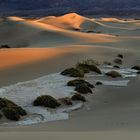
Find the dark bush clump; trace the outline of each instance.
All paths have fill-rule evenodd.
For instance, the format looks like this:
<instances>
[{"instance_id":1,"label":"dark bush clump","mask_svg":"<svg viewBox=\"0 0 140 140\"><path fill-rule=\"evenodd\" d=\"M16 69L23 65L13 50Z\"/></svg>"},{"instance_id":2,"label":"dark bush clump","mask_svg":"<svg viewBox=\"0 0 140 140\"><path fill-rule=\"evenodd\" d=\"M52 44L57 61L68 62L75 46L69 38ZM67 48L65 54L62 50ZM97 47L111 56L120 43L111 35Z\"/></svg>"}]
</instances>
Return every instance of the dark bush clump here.
<instances>
[{"instance_id":1,"label":"dark bush clump","mask_svg":"<svg viewBox=\"0 0 140 140\"><path fill-rule=\"evenodd\" d=\"M0 98L0 109L2 109L2 111L6 118L11 120L18 121L19 120L21 116L23 116L27 115L26 111L21 107L17 105L11 101L5 98Z\"/></svg>"},{"instance_id":2,"label":"dark bush clump","mask_svg":"<svg viewBox=\"0 0 140 140\"><path fill-rule=\"evenodd\" d=\"M94 88L94 86L88 82L84 80L80 79L77 79L70 81L66 84L69 86L75 86L76 87L82 84L84 84L90 88Z\"/></svg>"},{"instance_id":3,"label":"dark bush clump","mask_svg":"<svg viewBox=\"0 0 140 140\"><path fill-rule=\"evenodd\" d=\"M119 69L120 69L120 66L115 65L112 67Z\"/></svg>"},{"instance_id":4,"label":"dark bush clump","mask_svg":"<svg viewBox=\"0 0 140 140\"><path fill-rule=\"evenodd\" d=\"M123 55L122 54L118 54L117 58L118 57L123 59Z\"/></svg>"},{"instance_id":5,"label":"dark bush clump","mask_svg":"<svg viewBox=\"0 0 140 140\"><path fill-rule=\"evenodd\" d=\"M140 74L140 71L138 71L137 74Z\"/></svg>"},{"instance_id":6,"label":"dark bush clump","mask_svg":"<svg viewBox=\"0 0 140 140\"><path fill-rule=\"evenodd\" d=\"M86 98L80 94L77 93L70 98L74 101L81 101L86 102Z\"/></svg>"},{"instance_id":7,"label":"dark bush clump","mask_svg":"<svg viewBox=\"0 0 140 140\"><path fill-rule=\"evenodd\" d=\"M20 116L24 116L27 115L26 111L22 108L19 106L13 106L12 108L16 110L16 113L17 111Z\"/></svg>"},{"instance_id":8,"label":"dark bush clump","mask_svg":"<svg viewBox=\"0 0 140 140\"><path fill-rule=\"evenodd\" d=\"M121 64L120 65L122 64L122 60L118 58L117 58L113 61L117 64Z\"/></svg>"},{"instance_id":9,"label":"dark bush clump","mask_svg":"<svg viewBox=\"0 0 140 140\"><path fill-rule=\"evenodd\" d=\"M91 89L85 84L81 84L81 85L76 86L75 91L80 92L78 93L84 94L93 93Z\"/></svg>"},{"instance_id":10,"label":"dark bush clump","mask_svg":"<svg viewBox=\"0 0 140 140\"><path fill-rule=\"evenodd\" d=\"M0 98L0 109L1 109L8 106L18 106L16 104L9 100L5 98Z\"/></svg>"},{"instance_id":11,"label":"dark bush clump","mask_svg":"<svg viewBox=\"0 0 140 140\"><path fill-rule=\"evenodd\" d=\"M77 64L77 69L81 70L85 73L90 73L90 69L86 67L83 66L83 64L79 64L78 66Z\"/></svg>"},{"instance_id":12,"label":"dark bush clump","mask_svg":"<svg viewBox=\"0 0 140 140\"><path fill-rule=\"evenodd\" d=\"M67 98L63 98L59 99L60 101L66 105L72 105L73 104L70 98L66 97Z\"/></svg>"},{"instance_id":13,"label":"dark bush clump","mask_svg":"<svg viewBox=\"0 0 140 140\"><path fill-rule=\"evenodd\" d=\"M16 110L11 107L4 107L2 110L2 111L6 118L11 120L18 121L20 119L20 115Z\"/></svg>"},{"instance_id":14,"label":"dark bush clump","mask_svg":"<svg viewBox=\"0 0 140 140\"><path fill-rule=\"evenodd\" d=\"M99 68L95 65L85 64L79 64L78 63L77 68L83 69L81 70L85 71L89 72L87 71L92 71L98 73L98 74L102 74L102 73Z\"/></svg>"},{"instance_id":15,"label":"dark bush clump","mask_svg":"<svg viewBox=\"0 0 140 140\"><path fill-rule=\"evenodd\" d=\"M136 65L138 66L131 67L133 68L131 69L140 70L140 66Z\"/></svg>"},{"instance_id":16,"label":"dark bush clump","mask_svg":"<svg viewBox=\"0 0 140 140\"><path fill-rule=\"evenodd\" d=\"M112 65L112 63L107 61L104 61L104 64L107 65Z\"/></svg>"},{"instance_id":17,"label":"dark bush clump","mask_svg":"<svg viewBox=\"0 0 140 140\"><path fill-rule=\"evenodd\" d=\"M0 47L1 49L4 48L12 48L8 45L1 45Z\"/></svg>"},{"instance_id":18,"label":"dark bush clump","mask_svg":"<svg viewBox=\"0 0 140 140\"><path fill-rule=\"evenodd\" d=\"M115 71L111 71L107 73L106 74L106 75L111 77L114 78L121 77L121 74L119 72Z\"/></svg>"},{"instance_id":19,"label":"dark bush clump","mask_svg":"<svg viewBox=\"0 0 140 140\"><path fill-rule=\"evenodd\" d=\"M51 108L55 108L60 106L61 105L56 99L51 96L47 95L45 95L37 97L33 103L34 106L42 106Z\"/></svg>"},{"instance_id":20,"label":"dark bush clump","mask_svg":"<svg viewBox=\"0 0 140 140\"><path fill-rule=\"evenodd\" d=\"M97 84L95 85L103 85L103 83L99 81L95 83Z\"/></svg>"},{"instance_id":21,"label":"dark bush clump","mask_svg":"<svg viewBox=\"0 0 140 140\"><path fill-rule=\"evenodd\" d=\"M72 77L84 77L84 72L78 69L74 68L71 68L67 69L60 73L63 75L66 75Z\"/></svg>"},{"instance_id":22,"label":"dark bush clump","mask_svg":"<svg viewBox=\"0 0 140 140\"><path fill-rule=\"evenodd\" d=\"M2 118L2 114L0 114L0 120Z\"/></svg>"}]
</instances>

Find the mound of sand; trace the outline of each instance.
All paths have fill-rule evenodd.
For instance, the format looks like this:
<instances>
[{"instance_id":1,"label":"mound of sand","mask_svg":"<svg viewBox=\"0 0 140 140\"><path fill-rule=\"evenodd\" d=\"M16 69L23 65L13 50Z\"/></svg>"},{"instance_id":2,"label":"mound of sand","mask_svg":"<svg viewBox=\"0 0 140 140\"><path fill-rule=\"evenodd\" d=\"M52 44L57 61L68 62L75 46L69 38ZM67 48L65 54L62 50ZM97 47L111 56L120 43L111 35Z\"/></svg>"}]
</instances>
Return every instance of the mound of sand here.
<instances>
[{"instance_id":1,"label":"mound of sand","mask_svg":"<svg viewBox=\"0 0 140 140\"><path fill-rule=\"evenodd\" d=\"M40 19L37 21L44 23L50 24L60 28L67 29L77 30L86 31L96 31L99 25L100 26L104 26L104 25L100 23L85 17L79 15L75 13L71 13L58 17L48 17Z\"/></svg>"},{"instance_id":2,"label":"mound of sand","mask_svg":"<svg viewBox=\"0 0 140 140\"><path fill-rule=\"evenodd\" d=\"M99 37L96 35L92 35L80 32L75 32L68 30L66 30L66 26L70 28L79 28L87 30L87 31L90 30L96 26L96 24L93 24L90 20L80 16L76 14L69 14L58 18L54 17L43 18L41 23L41 20L41 19L37 21L33 20L29 20L23 19L16 17L8 17L1 21L0 26L1 30L0 31L0 36L1 40L0 45L4 44L8 44L12 47L51 47L56 46L56 44L61 46L65 44L68 44L72 42L74 44L78 44L82 42L92 42L90 43L97 42L112 42L114 37L113 36L103 35L98 35L103 37ZM49 23L42 23L44 21L49 21ZM59 27L60 24L62 28ZM53 23L55 24L50 24Z\"/></svg>"}]
</instances>

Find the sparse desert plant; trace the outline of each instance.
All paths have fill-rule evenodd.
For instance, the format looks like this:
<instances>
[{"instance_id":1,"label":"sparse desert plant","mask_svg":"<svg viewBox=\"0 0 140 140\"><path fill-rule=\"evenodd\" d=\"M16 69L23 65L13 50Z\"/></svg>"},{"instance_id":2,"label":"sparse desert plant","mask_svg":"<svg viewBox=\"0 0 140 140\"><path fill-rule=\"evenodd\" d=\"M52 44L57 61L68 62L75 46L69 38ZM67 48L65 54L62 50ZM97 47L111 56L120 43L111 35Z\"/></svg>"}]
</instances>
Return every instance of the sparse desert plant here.
<instances>
[{"instance_id":1,"label":"sparse desert plant","mask_svg":"<svg viewBox=\"0 0 140 140\"><path fill-rule=\"evenodd\" d=\"M99 81L98 82L97 80L96 85L103 85L103 83Z\"/></svg>"},{"instance_id":2,"label":"sparse desert plant","mask_svg":"<svg viewBox=\"0 0 140 140\"><path fill-rule=\"evenodd\" d=\"M66 97L64 98L60 98L59 100L66 105L72 105L73 104L71 100L71 98Z\"/></svg>"},{"instance_id":3,"label":"sparse desert plant","mask_svg":"<svg viewBox=\"0 0 140 140\"><path fill-rule=\"evenodd\" d=\"M10 120L17 121L20 119L20 115L16 110L11 107L4 107L2 110L3 113L6 118Z\"/></svg>"},{"instance_id":4,"label":"sparse desert plant","mask_svg":"<svg viewBox=\"0 0 140 140\"><path fill-rule=\"evenodd\" d=\"M84 65L86 64L78 64L77 66L77 70L78 69L82 71L86 74L86 73L90 73L90 69L86 66Z\"/></svg>"},{"instance_id":5,"label":"sparse desert plant","mask_svg":"<svg viewBox=\"0 0 140 140\"><path fill-rule=\"evenodd\" d=\"M120 69L120 66L116 65L115 65L112 67L119 69Z\"/></svg>"},{"instance_id":6,"label":"sparse desert plant","mask_svg":"<svg viewBox=\"0 0 140 140\"><path fill-rule=\"evenodd\" d=\"M101 64L97 61L92 59L86 59L88 60L83 60L78 62L76 66L76 68L81 70L85 73L90 73L88 72L93 71L99 74L101 74L101 72L99 68L97 66Z\"/></svg>"},{"instance_id":7,"label":"sparse desert plant","mask_svg":"<svg viewBox=\"0 0 140 140\"><path fill-rule=\"evenodd\" d=\"M138 71L137 74L140 74L140 71Z\"/></svg>"},{"instance_id":8,"label":"sparse desert plant","mask_svg":"<svg viewBox=\"0 0 140 140\"><path fill-rule=\"evenodd\" d=\"M67 83L68 86L75 86L76 87L81 85L84 84L90 88L94 88L94 86L88 82L82 79L74 79L76 80L72 80Z\"/></svg>"},{"instance_id":9,"label":"sparse desert plant","mask_svg":"<svg viewBox=\"0 0 140 140\"><path fill-rule=\"evenodd\" d=\"M64 75L72 77L84 77L84 72L83 71L76 68L69 68L61 72L62 75Z\"/></svg>"},{"instance_id":10,"label":"sparse desert plant","mask_svg":"<svg viewBox=\"0 0 140 140\"><path fill-rule=\"evenodd\" d=\"M18 106L13 106L12 108L16 110L19 114L20 116L24 116L28 114L26 112L22 107Z\"/></svg>"},{"instance_id":11,"label":"sparse desert plant","mask_svg":"<svg viewBox=\"0 0 140 140\"><path fill-rule=\"evenodd\" d=\"M122 60L118 58L117 58L113 61L117 64L121 64L120 65L122 64Z\"/></svg>"},{"instance_id":12,"label":"sparse desert plant","mask_svg":"<svg viewBox=\"0 0 140 140\"><path fill-rule=\"evenodd\" d=\"M80 94L78 93L75 94L70 98L74 101L81 101L86 102L86 98Z\"/></svg>"},{"instance_id":13,"label":"sparse desert plant","mask_svg":"<svg viewBox=\"0 0 140 140\"><path fill-rule=\"evenodd\" d=\"M87 71L91 71L95 72L99 74L102 74L101 70L95 65L83 64L78 64L77 67L78 68L84 71L87 70Z\"/></svg>"},{"instance_id":14,"label":"sparse desert plant","mask_svg":"<svg viewBox=\"0 0 140 140\"><path fill-rule=\"evenodd\" d=\"M112 65L112 63L107 61L104 61L103 64L108 65Z\"/></svg>"},{"instance_id":15,"label":"sparse desert plant","mask_svg":"<svg viewBox=\"0 0 140 140\"><path fill-rule=\"evenodd\" d=\"M92 94L93 93L91 89L85 84L81 84L81 85L76 86L75 91L76 91L82 94L86 94L91 93Z\"/></svg>"},{"instance_id":16,"label":"sparse desert plant","mask_svg":"<svg viewBox=\"0 0 140 140\"><path fill-rule=\"evenodd\" d=\"M21 107L17 105L11 101L5 98L0 98L0 110L1 108L4 115L7 119L18 121L19 120L21 116L23 116L27 115L27 112Z\"/></svg>"},{"instance_id":17,"label":"sparse desert plant","mask_svg":"<svg viewBox=\"0 0 140 140\"><path fill-rule=\"evenodd\" d=\"M133 66L132 69L139 70L140 70L140 66L136 65L137 66Z\"/></svg>"},{"instance_id":18,"label":"sparse desert plant","mask_svg":"<svg viewBox=\"0 0 140 140\"><path fill-rule=\"evenodd\" d=\"M79 61L77 64L77 65L82 64L92 65L96 65L97 66L101 64L97 61L92 59L87 59L85 60Z\"/></svg>"},{"instance_id":19,"label":"sparse desert plant","mask_svg":"<svg viewBox=\"0 0 140 140\"><path fill-rule=\"evenodd\" d=\"M0 109L5 108L3 107L7 107L18 106L16 104L9 100L5 98L0 98Z\"/></svg>"},{"instance_id":20,"label":"sparse desert plant","mask_svg":"<svg viewBox=\"0 0 140 140\"><path fill-rule=\"evenodd\" d=\"M107 73L106 74L106 75L111 77L114 78L121 77L121 74L119 72L115 71L111 71Z\"/></svg>"},{"instance_id":21,"label":"sparse desert plant","mask_svg":"<svg viewBox=\"0 0 140 140\"><path fill-rule=\"evenodd\" d=\"M118 57L123 59L124 57L122 54L118 54L117 58Z\"/></svg>"},{"instance_id":22,"label":"sparse desert plant","mask_svg":"<svg viewBox=\"0 0 140 140\"><path fill-rule=\"evenodd\" d=\"M5 44L6 45L2 45L0 46L1 50L3 48L11 48L9 45Z\"/></svg>"},{"instance_id":23,"label":"sparse desert plant","mask_svg":"<svg viewBox=\"0 0 140 140\"><path fill-rule=\"evenodd\" d=\"M2 114L0 112L0 120L2 118Z\"/></svg>"},{"instance_id":24,"label":"sparse desert plant","mask_svg":"<svg viewBox=\"0 0 140 140\"><path fill-rule=\"evenodd\" d=\"M43 95L38 97L34 100L33 105L36 106L42 106L51 108L55 108L60 106L61 105L54 97L47 95Z\"/></svg>"}]
</instances>

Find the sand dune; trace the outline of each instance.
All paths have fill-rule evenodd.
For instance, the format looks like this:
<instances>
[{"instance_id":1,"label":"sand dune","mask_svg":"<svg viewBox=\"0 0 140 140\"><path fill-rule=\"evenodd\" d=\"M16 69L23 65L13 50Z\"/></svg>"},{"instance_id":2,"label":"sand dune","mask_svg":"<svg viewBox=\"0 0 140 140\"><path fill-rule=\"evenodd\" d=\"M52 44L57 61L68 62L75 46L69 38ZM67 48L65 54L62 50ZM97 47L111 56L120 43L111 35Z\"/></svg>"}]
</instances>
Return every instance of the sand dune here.
<instances>
[{"instance_id":1,"label":"sand dune","mask_svg":"<svg viewBox=\"0 0 140 140\"><path fill-rule=\"evenodd\" d=\"M87 18L74 13L70 13L63 16L57 17L50 17L42 18L38 20L29 20L17 17L7 17L0 21L0 36L1 40L0 44L8 44L13 47L55 47L56 45L61 46L67 45L68 44L77 45L90 43L91 44L97 44L116 42L122 41L123 40L115 36L117 35L129 36L133 35L134 36L139 36L139 21L134 22L128 21L130 22L126 21L121 22L113 19L108 19L99 20ZM111 21L113 20L114 22Z\"/></svg>"},{"instance_id":2,"label":"sand dune","mask_svg":"<svg viewBox=\"0 0 140 140\"><path fill-rule=\"evenodd\" d=\"M121 34L122 31L129 31L131 29L135 29L136 25L134 24L138 22L139 21L132 20L128 20L128 21L115 18L102 18L99 20L87 18L83 16L81 16L75 13L71 13L63 16L57 17L50 17L42 18L36 21L39 22L52 25L63 29L72 30L76 30L84 32L102 33L114 34L115 33ZM127 25L131 24L130 25L130 26ZM127 34L126 32L125 36Z\"/></svg>"},{"instance_id":3,"label":"sand dune","mask_svg":"<svg viewBox=\"0 0 140 140\"><path fill-rule=\"evenodd\" d=\"M74 44L78 44L86 42L90 43L99 42L113 42L115 41L115 37L107 35L101 34L90 34L79 32L75 32L57 27L53 25L40 23L40 22L32 20L27 20L16 17L8 17L0 23L0 28L1 28L0 32L0 36L1 40L0 44L8 44L12 46L13 47L49 47L59 45L67 44L70 42ZM85 26L88 27L88 25Z\"/></svg>"},{"instance_id":4,"label":"sand dune","mask_svg":"<svg viewBox=\"0 0 140 140\"><path fill-rule=\"evenodd\" d=\"M103 24L98 22L95 20L81 16L75 13L69 13L71 14L67 14L63 16L57 17L49 17L43 18L38 20L38 22L40 22L56 26L57 27L64 29L75 30L77 30L85 32L93 31L94 32L101 32L102 30L101 31L102 26L105 28L109 28Z\"/></svg>"}]
</instances>

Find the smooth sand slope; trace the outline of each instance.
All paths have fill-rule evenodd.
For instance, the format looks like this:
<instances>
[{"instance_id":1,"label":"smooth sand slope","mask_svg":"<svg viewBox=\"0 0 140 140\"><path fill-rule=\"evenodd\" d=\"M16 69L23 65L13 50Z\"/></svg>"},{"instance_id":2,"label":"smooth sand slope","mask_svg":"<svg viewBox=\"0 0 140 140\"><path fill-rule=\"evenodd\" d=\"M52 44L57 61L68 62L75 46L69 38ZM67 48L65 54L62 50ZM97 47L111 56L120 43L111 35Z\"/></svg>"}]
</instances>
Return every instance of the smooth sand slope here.
<instances>
[{"instance_id":1,"label":"smooth sand slope","mask_svg":"<svg viewBox=\"0 0 140 140\"><path fill-rule=\"evenodd\" d=\"M64 27L63 29L58 27L54 25L46 24L39 22L35 20L26 20L16 17L9 17L0 22L0 28L1 28L0 32L0 36L1 40L0 44L8 44L12 46L10 47L49 47L53 46L55 47L58 45L62 45L69 44L70 41L72 45L73 44L84 44L85 42L88 43L105 42L113 42L115 41L115 37L111 35L99 34L100 35L97 34L93 35L80 32L75 32L70 30L66 30Z\"/></svg>"},{"instance_id":2,"label":"smooth sand slope","mask_svg":"<svg viewBox=\"0 0 140 140\"><path fill-rule=\"evenodd\" d=\"M73 13L59 17L49 17L36 20L27 20L14 17L10 17L0 22L0 36L2 44L9 44L12 46L21 47L25 46L30 48L0 49L0 86L7 86L19 82L33 79L52 73L59 72L66 68L74 65L78 61L82 59L91 58L101 61L111 61L120 53L124 55L124 60L123 67L129 67L140 64L140 50L139 46L140 42L140 38L139 21L131 20L127 21L115 19L95 19L93 20ZM70 134L74 138L79 138L84 139L88 137L91 137L95 139L103 139L107 140L118 139L122 139L127 140L132 139L136 140L140 138L139 132L140 128L139 110L140 106L140 97L139 90L140 77L138 76L132 79L128 86L124 88L103 86L97 88L94 94L87 104L80 110L71 113L69 120L40 124L31 126L9 127L0 126L0 138L5 139L18 139L23 137L25 139L26 137L35 139L35 140L41 137L42 139L51 138L56 139L54 135L57 135L57 140L65 137L66 136L67 140ZM77 134L73 134L65 132L63 133L56 133L59 131L72 131L77 132ZM93 32L88 33L90 24ZM93 33L101 30L102 33ZM80 135L79 131L85 131L86 133L82 132ZM55 131L55 133L51 133L50 131ZM99 30L94 31L97 27ZM38 47L44 47L42 48L36 48ZM87 132L91 131L92 133ZM96 26L92 26L96 24Z\"/></svg>"}]
</instances>

